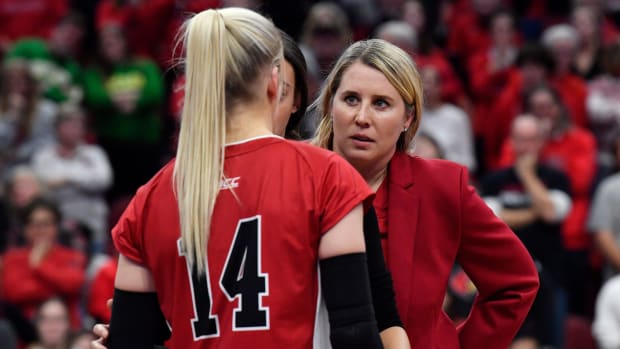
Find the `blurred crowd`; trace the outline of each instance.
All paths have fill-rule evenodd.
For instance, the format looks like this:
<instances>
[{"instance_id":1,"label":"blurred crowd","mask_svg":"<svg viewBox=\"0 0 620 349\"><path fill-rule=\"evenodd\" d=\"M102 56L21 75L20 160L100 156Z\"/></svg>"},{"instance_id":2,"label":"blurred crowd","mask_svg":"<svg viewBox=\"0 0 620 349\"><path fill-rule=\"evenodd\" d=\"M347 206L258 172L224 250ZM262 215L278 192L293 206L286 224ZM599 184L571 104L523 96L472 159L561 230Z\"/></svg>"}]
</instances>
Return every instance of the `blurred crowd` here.
<instances>
[{"instance_id":1,"label":"blurred crowd","mask_svg":"<svg viewBox=\"0 0 620 349\"><path fill-rule=\"evenodd\" d=\"M105 301L112 296L116 263L108 232L139 185L147 181L174 153L176 128L182 105L184 81L177 32L187 14L214 7L239 6L256 9L272 18L276 25L298 40L308 66L308 97L313 100L333 62L352 41L372 37L382 38L400 47L414 57L424 85L425 105L420 129L409 150L414 155L456 161L469 169L473 182L494 212L514 230L534 257L541 277L541 292L512 348L617 348L620 344L620 207L620 41L620 0L425 0L342 0L329 2L269 0L0 0L0 348L86 349L91 336L87 329L96 321L109 321L110 312ZM465 317L476 289L456 265L444 308L456 323ZM303 121L302 136L311 137L317 122L310 112ZM541 192L550 193L551 201L539 200Z\"/></svg>"}]
</instances>

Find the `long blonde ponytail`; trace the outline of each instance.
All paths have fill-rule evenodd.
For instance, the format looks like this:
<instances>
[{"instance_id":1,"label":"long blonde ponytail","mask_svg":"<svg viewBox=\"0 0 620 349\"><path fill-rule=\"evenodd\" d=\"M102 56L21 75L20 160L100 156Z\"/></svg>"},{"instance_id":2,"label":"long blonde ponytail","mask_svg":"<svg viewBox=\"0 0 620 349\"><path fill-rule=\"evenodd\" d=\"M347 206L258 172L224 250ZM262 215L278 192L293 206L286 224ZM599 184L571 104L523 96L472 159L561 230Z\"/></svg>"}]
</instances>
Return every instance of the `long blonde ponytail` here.
<instances>
[{"instance_id":1,"label":"long blonde ponytail","mask_svg":"<svg viewBox=\"0 0 620 349\"><path fill-rule=\"evenodd\" d=\"M185 26L184 44L186 52L185 66L186 78L184 104L174 174L175 191L178 203L182 241L188 260L202 272L205 268L205 254L214 208L224 174L224 151L226 139L226 112L236 103L247 100L253 96L251 86L263 70L279 59L282 50L278 32L271 22L258 14L247 9L229 8L221 10L206 10L189 19Z\"/></svg>"}]
</instances>

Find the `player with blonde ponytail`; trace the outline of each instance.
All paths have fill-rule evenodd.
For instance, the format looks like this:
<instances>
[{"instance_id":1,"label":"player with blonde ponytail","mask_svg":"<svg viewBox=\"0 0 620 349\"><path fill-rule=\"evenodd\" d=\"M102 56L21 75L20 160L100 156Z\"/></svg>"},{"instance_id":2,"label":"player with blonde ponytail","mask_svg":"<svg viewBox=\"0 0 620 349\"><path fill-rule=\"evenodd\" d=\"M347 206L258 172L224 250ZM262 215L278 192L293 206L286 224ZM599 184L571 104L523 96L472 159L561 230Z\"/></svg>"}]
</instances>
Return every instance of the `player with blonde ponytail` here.
<instances>
[{"instance_id":1,"label":"player with blonde ponytail","mask_svg":"<svg viewBox=\"0 0 620 349\"><path fill-rule=\"evenodd\" d=\"M108 348L148 348L165 343L170 348L312 348L319 304L324 300L330 322L330 341L333 348L382 348L371 300L362 227L363 203L367 206L372 193L360 175L338 155L307 144L289 141L272 134L274 113L280 96L279 67L282 57L282 44L279 32L269 20L248 9L228 8L201 12L187 21L184 30L186 89L177 156L138 191L112 231L113 240L120 253Z\"/></svg>"}]
</instances>

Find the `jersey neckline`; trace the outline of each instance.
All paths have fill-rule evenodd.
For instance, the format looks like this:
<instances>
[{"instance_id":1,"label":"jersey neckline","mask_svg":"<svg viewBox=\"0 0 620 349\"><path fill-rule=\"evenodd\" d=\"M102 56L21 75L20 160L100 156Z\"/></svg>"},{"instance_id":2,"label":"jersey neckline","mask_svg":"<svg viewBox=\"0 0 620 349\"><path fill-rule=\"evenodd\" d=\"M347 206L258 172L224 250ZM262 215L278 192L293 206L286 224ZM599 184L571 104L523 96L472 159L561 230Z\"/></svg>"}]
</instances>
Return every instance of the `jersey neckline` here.
<instances>
[{"instance_id":1,"label":"jersey neckline","mask_svg":"<svg viewBox=\"0 0 620 349\"><path fill-rule=\"evenodd\" d=\"M264 135L250 138L236 142L226 144L224 149L226 158L234 157L239 155L257 150L267 145L278 142L284 141L285 139L279 136L275 135Z\"/></svg>"},{"instance_id":2,"label":"jersey neckline","mask_svg":"<svg viewBox=\"0 0 620 349\"><path fill-rule=\"evenodd\" d=\"M225 147L240 145L246 143L267 138L274 138L283 140L284 138L280 136L273 134L265 134L267 135L263 135L249 138L235 142L227 143L226 142Z\"/></svg>"}]
</instances>

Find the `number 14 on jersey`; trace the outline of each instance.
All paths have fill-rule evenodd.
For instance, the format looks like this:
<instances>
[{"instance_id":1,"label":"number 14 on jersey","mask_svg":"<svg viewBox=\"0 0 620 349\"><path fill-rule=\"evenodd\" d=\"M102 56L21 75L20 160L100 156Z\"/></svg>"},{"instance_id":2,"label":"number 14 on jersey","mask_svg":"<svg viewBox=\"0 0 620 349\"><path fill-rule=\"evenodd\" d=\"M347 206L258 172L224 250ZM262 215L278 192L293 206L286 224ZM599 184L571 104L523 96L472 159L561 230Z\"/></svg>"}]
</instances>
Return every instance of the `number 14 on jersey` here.
<instances>
[{"instance_id":1,"label":"number 14 on jersey","mask_svg":"<svg viewBox=\"0 0 620 349\"><path fill-rule=\"evenodd\" d=\"M268 274L261 272L261 215L239 220L219 282L219 287L230 303L239 298L238 305L234 310L232 327L233 331L246 331L265 330L269 329L269 308L262 306L262 297L268 295ZM194 317L191 321L195 341L196 340L218 337L220 333L218 315L212 312L212 292L209 275L209 267L206 262L205 273L198 273L196 266L190 265L189 260L185 258L191 287L194 310ZM178 244L179 256L186 257L186 252L180 238Z\"/></svg>"}]
</instances>

